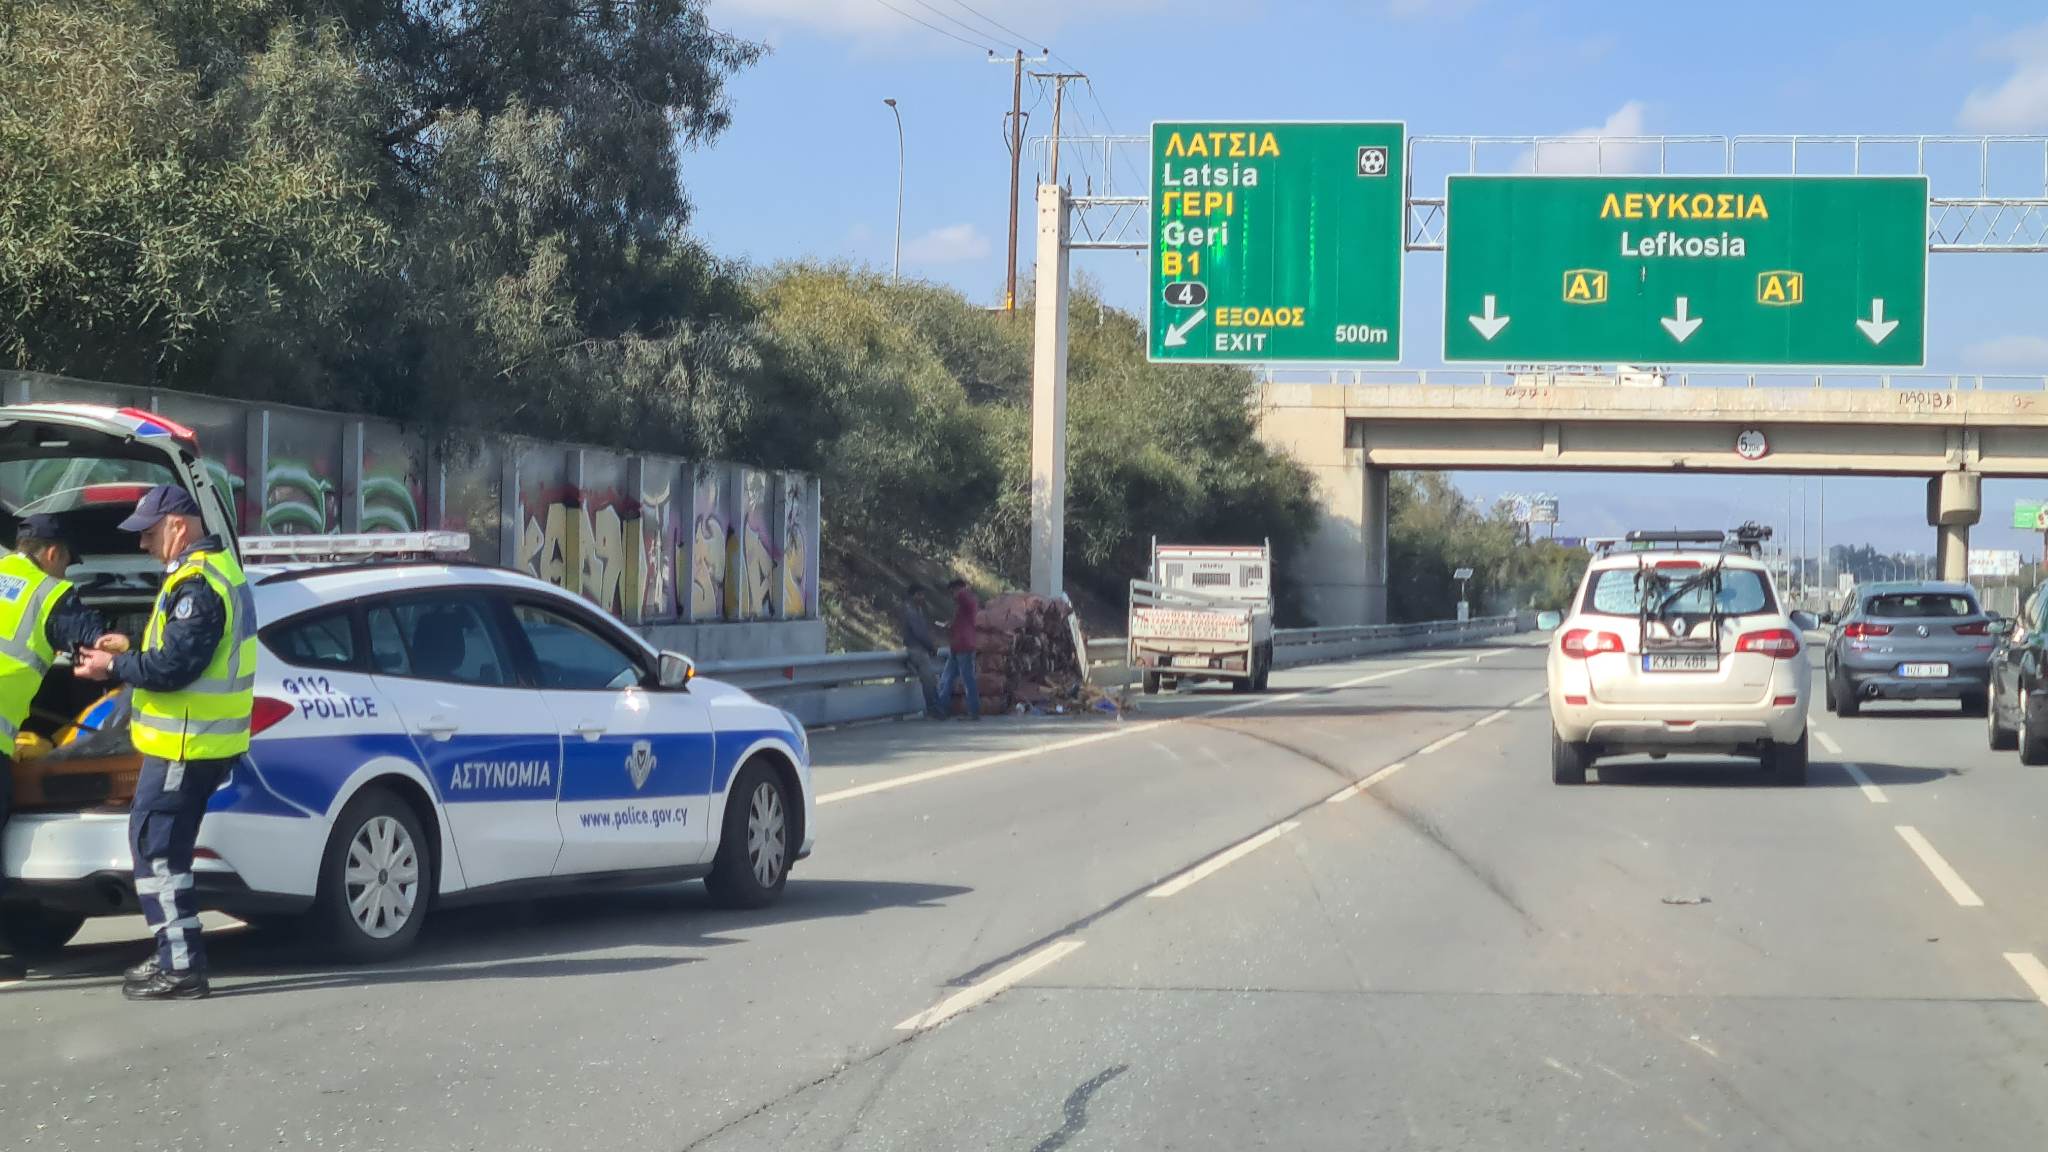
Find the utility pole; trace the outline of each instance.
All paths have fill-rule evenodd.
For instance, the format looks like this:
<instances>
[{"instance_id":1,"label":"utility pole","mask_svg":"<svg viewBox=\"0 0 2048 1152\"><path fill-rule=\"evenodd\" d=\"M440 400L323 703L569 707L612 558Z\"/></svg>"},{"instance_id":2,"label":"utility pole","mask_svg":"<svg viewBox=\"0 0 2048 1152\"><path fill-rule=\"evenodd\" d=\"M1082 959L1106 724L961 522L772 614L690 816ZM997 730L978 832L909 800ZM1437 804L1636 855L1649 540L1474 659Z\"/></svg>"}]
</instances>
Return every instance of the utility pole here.
<instances>
[{"instance_id":1,"label":"utility pole","mask_svg":"<svg viewBox=\"0 0 2048 1152\"><path fill-rule=\"evenodd\" d=\"M898 194L896 208L895 235L892 263L892 281L900 280L900 258L902 227L904 176L904 138L900 110L895 98L885 98L884 102L894 114L899 140Z\"/></svg>"},{"instance_id":2,"label":"utility pole","mask_svg":"<svg viewBox=\"0 0 2048 1152\"><path fill-rule=\"evenodd\" d=\"M1004 311L1014 314L1016 301L1019 218L1020 171L1025 114L1021 104L1021 84L1027 59L1020 48L1008 62L992 56L990 62L1011 64L1013 71L1012 106L1006 121L1005 143L1010 153L1008 240ZM1032 58L1030 62L1044 62L1048 55Z\"/></svg>"},{"instance_id":3,"label":"utility pole","mask_svg":"<svg viewBox=\"0 0 2048 1152\"><path fill-rule=\"evenodd\" d=\"M1050 146L1050 170L1047 183L1059 185L1060 143L1064 90L1067 83L1074 79L1086 79L1085 73L1073 72L1032 72L1034 79L1054 81L1053 119Z\"/></svg>"}]
</instances>

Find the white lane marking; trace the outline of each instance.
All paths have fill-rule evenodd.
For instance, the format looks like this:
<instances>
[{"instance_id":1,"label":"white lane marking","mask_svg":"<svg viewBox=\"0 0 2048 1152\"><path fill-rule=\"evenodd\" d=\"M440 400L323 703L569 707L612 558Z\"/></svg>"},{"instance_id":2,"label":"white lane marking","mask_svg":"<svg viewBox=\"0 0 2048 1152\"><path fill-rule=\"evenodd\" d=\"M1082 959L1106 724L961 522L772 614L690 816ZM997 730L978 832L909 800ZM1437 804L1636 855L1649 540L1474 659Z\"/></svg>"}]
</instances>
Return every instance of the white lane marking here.
<instances>
[{"instance_id":1,"label":"white lane marking","mask_svg":"<svg viewBox=\"0 0 2048 1152\"><path fill-rule=\"evenodd\" d=\"M1708 1043L1702 1040L1696 1035L1691 1035L1686 1038L1687 1043L1713 1058L1720 1059L1720 1053Z\"/></svg>"},{"instance_id":2,"label":"white lane marking","mask_svg":"<svg viewBox=\"0 0 2048 1152\"><path fill-rule=\"evenodd\" d=\"M1815 728L1813 732L1814 737L1823 747L1830 754L1839 756L1843 754L1843 748L1826 731Z\"/></svg>"},{"instance_id":3,"label":"white lane marking","mask_svg":"<svg viewBox=\"0 0 2048 1152\"><path fill-rule=\"evenodd\" d=\"M1419 750L1416 755L1420 756L1433 754L1462 739L1470 733L1471 729L1461 729L1451 733L1428 745Z\"/></svg>"},{"instance_id":4,"label":"white lane marking","mask_svg":"<svg viewBox=\"0 0 2048 1152\"><path fill-rule=\"evenodd\" d=\"M1007 752L820 794L815 802L820 805L835 803L1050 753L1145 733L1192 719L1228 714L1290 702L1316 692L1339 690L1458 663L1472 657L1462 656L1399 666L1314 689L1255 699L1193 716L1140 723Z\"/></svg>"},{"instance_id":5,"label":"white lane marking","mask_svg":"<svg viewBox=\"0 0 2048 1152\"><path fill-rule=\"evenodd\" d=\"M2010 952L2002 954L2043 1005L2048 1005L2048 969L2032 952Z\"/></svg>"},{"instance_id":6,"label":"white lane marking","mask_svg":"<svg viewBox=\"0 0 2048 1152\"><path fill-rule=\"evenodd\" d=\"M1498 656L1510 654L1515 649L1493 649L1481 653L1473 657L1474 661L1490 659Z\"/></svg>"},{"instance_id":7,"label":"white lane marking","mask_svg":"<svg viewBox=\"0 0 2048 1152\"><path fill-rule=\"evenodd\" d=\"M1511 709L1501 709L1482 718L1473 725L1474 728L1483 728L1507 717L1511 714Z\"/></svg>"},{"instance_id":8,"label":"white lane marking","mask_svg":"<svg viewBox=\"0 0 2048 1152\"><path fill-rule=\"evenodd\" d=\"M1548 694L1547 689L1533 694L1518 701L1510 707L1518 709L1529 706L1544 699Z\"/></svg>"},{"instance_id":9,"label":"white lane marking","mask_svg":"<svg viewBox=\"0 0 2048 1152\"><path fill-rule=\"evenodd\" d=\"M1982 907L1983 901L1914 826L1898 825L1895 829L1958 905L1966 907Z\"/></svg>"},{"instance_id":10,"label":"white lane marking","mask_svg":"<svg viewBox=\"0 0 2048 1152\"><path fill-rule=\"evenodd\" d=\"M816 799L817 804L829 804L1049 753L1139 734L1164 727L1175 722L1162 720L1109 730L983 757L955 764L822 794Z\"/></svg>"},{"instance_id":11,"label":"white lane marking","mask_svg":"<svg viewBox=\"0 0 2048 1152\"><path fill-rule=\"evenodd\" d=\"M1148 898L1166 898L1177 894L1298 827L1300 822L1289 820L1269 828L1162 883L1147 893Z\"/></svg>"},{"instance_id":12,"label":"white lane marking","mask_svg":"<svg viewBox=\"0 0 2048 1152\"><path fill-rule=\"evenodd\" d=\"M1021 959L1010 966L962 990L931 1008L896 1025L894 1030L915 1032L934 1027L957 1014L982 1003L1082 947L1085 941L1069 938L1056 941Z\"/></svg>"},{"instance_id":13,"label":"white lane marking","mask_svg":"<svg viewBox=\"0 0 2048 1152\"><path fill-rule=\"evenodd\" d=\"M1553 1057L1546 1056L1543 1060L1545 1064L1553 1069L1566 1074L1576 1079L1583 1079L1583 1075L1575 1070L1565 1065Z\"/></svg>"},{"instance_id":14,"label":"white lane marking","mask_svg":"<svg viewBox=\"0 0 2048 1152\"><path fill-rule=\"evenodd\" d=\"M1406 767L1407 761L1400 761L1384 767L1363 779L1340 790L1325 800L1325 804L1335 804L1345 802Z\"/></svg>"},{"instance_id":15,"label":"white lane marking","mask_svg":"<svg viewBox=\"0 0 2048 1152\"><path fill-rule=\"evenodd\" d=\"M1888 798L1879 786L1875 785L1860 767L1856 763L1844 762L1841 765L1856 783L1869 801L1877 804L1888 803Z\"/></svg>"}]
</instances>

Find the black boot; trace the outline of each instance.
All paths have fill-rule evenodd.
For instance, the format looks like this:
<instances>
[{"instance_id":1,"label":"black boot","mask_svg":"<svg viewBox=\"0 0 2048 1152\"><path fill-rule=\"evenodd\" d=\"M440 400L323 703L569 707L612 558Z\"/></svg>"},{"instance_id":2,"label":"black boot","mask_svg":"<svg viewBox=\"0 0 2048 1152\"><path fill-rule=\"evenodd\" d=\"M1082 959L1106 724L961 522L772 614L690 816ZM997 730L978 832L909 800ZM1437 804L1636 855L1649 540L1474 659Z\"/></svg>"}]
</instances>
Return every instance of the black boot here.
<instances>
[{"instance_id":1,"label":"black boot","mask_svg":"<svg viewBox=\"0 0 2048 1152\"><path fill-rule=\"evenodd\" d=\"M146 983L160 971L157 956L153 953L142 961L130 966L124 970L124 982L131 984Z\"/></svg>"},{"instance_id":2,"label":"black boot","mask_svg":"<svg viewBox=\"0 0 2048 1152\"><path fill-rule=\"evenodd\" d=\"M190 1000L203 999L209 995L210 989L206 976L202 972L192 971L181 974L158 970L146 982L124 983L123 994L125 998L136 1001L155 1000Z\"/></svg>"}]
</instances>

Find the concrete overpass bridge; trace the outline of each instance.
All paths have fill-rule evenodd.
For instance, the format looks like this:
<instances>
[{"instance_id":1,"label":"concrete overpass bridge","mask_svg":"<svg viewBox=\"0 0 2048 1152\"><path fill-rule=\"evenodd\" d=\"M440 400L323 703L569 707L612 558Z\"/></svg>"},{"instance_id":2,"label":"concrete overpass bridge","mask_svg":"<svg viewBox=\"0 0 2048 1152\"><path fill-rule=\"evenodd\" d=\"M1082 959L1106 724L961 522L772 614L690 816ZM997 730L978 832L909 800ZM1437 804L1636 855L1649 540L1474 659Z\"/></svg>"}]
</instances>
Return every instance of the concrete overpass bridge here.
<instances>
[{"instance_id":1,"label":"concrete overpass bridge","mask_svg":"<svg viewBox=\"0 0 2048 1152\"><path fill-rule=\"evenodd\" d=\"M1308 609L1320 625L1376 623L1386 620L1388 473L1394 470L1680 472L1721 474L1917 476L1927 478L1926 522L1936 530L1938 563L1946 579L1966 575L1969 530L1981 517L1981 478L2048 476L2048 389L2038 377L2015 390L1967 377L1856 378L1864 386L1754 387L1626 386L1552 374L1490 377L1487 384L1437 382L1413 372L1402 380L1266 384L1260 406L1260 437L1304 464L1314 475L1322 519L1299 566Z\"/></svg>"}]
</instances>

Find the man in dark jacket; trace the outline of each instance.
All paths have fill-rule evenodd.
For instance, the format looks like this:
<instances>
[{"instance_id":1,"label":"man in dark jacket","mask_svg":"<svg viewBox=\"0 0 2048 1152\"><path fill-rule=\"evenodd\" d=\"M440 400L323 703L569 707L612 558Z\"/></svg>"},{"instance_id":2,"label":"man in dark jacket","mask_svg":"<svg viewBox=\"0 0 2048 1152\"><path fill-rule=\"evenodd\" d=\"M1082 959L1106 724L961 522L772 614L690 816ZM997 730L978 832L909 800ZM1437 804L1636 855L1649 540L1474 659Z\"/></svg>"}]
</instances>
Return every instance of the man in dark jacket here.
<instances>
[{"instance_id":1,"label":"man in dark jacket","mask_svg":"<svg viewBox=\"0 0 2048 1152\"><path fill-rule=\"evenodd\" d=\"M134 861L138 899L157 939L156 955L128 969L122 993L131 1000L199 999L210 993L191 867L196 838L211 794L249 747L257 650L254 604L239 562L219 537L207 534L197 501L182 488L166 484L150 490L121 528L141 532L143 548L165 566L166 574L144 636L134 650L116 656L100 650L84 653L75 672L89 679L117 678L133 687L131 738L144 759L130 816L130 846Z\"/></svg>"},{"instance_id":2,"label":"man in dark jacket","mask_svg":"<svg viewBox=\"0 0 2048 1152\"><path fill-rule=\"evenodd\" d=\"M907 588L901 612L901 640L907 652L909 667L920 683L926 715L936 718L942 716L933 663L938 652L924 600L925 589L922 584L912 583Z\"/></svg>"}]
</instances>

